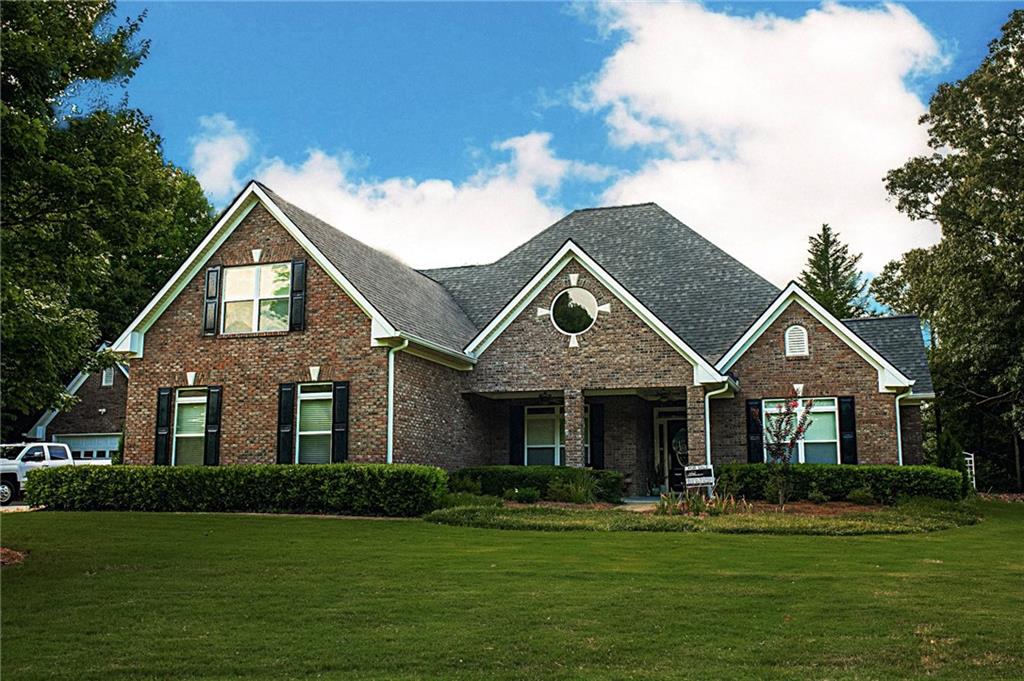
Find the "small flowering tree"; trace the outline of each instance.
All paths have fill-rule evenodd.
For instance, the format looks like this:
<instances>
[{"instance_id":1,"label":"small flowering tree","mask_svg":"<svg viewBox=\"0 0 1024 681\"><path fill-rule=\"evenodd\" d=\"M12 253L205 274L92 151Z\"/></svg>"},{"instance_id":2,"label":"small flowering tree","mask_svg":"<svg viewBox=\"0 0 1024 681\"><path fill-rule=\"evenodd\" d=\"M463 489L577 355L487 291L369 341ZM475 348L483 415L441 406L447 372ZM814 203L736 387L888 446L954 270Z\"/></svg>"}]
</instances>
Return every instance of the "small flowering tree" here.
<instances>
[{"instance_id":1,"label":"small flowering tree","mask_svg":"<svg viewBox=\"0 0 1024 681\"><path fill-rule=\"evenodd\" d=\"M802 408L798 399L794 397L781 403L771 414L767 414L764 426L765 443L768 459L768 496L777 495L779 508L783 509L792 491L792 479L789 472L793 456L797 449L798 443L804 436L810 423L810 400L805 401Z\"/></svg>"}]
</instances>

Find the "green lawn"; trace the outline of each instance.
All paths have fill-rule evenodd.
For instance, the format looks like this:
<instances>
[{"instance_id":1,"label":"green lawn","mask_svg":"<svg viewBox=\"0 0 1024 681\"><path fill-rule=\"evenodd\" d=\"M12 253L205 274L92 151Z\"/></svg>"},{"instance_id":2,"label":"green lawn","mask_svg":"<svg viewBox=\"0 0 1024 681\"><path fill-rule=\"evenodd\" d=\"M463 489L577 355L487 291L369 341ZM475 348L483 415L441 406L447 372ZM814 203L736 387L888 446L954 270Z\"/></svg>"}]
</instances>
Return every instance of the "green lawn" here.
<instances>
[{"instance_id":1,"label":"green lawn","mask_svg":"<svg viewBox=\"0 0 1024 681\"><path fill-rule=\"evenodd\" d=\"M2 671L4 679L61 678L248 678L467 679L471 678L644 679L671 678L727 679L1024 678L1024 505L987 503L980 525L915 536L821 537L652 533L520 532L437 526L425 522L227 515L92 513L26 513L0 515L2 545L31 551L26 564L2 571Z\"/></svg>"}]
</instances>

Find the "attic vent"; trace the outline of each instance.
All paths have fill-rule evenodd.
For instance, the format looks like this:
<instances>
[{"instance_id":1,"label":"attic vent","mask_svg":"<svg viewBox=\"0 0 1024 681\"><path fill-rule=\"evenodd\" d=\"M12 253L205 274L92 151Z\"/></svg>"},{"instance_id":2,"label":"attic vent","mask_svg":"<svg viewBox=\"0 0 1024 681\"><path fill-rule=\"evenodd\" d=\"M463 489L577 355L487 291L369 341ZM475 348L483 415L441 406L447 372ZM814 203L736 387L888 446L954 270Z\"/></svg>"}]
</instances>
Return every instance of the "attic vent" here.
<instances>
[{"instance_id":1,"label":"attic vent","mask_svg":"<svg viewBox=\"0 0 1024 681\"><path fill-rule=\"evenodd\" d=\"M809 354L808 345L808 335L806 329L800 325L794 325L787 328L785 334L785 353L787 357L798 356L806 356Z\"/></svg>"}]
</instances>

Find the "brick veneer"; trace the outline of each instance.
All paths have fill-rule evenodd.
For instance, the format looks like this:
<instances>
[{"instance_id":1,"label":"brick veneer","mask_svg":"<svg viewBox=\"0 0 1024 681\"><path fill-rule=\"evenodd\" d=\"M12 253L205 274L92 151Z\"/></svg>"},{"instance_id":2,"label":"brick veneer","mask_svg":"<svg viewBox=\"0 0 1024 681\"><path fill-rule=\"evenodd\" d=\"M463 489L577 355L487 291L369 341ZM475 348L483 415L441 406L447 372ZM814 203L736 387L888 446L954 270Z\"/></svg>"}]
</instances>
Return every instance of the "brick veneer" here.
<instances>
[{"instance_id":1,"label":"brick veneer","mask_svg":"<svg viewBox=\"0 0 1024 681\"><path fill-rule=\"evenodd\" d=\"M919 465L924 463L922 412L920 405L900 405L900 419L903 453L903 464L908 465Z\"/></svg>"},{"instance_id":2,"label":"brick veneer","mask_svg":"<svg viewBox=\"0 0 1024 681\"><path fill-rule=\"evenodd\" d=\"M732 370L739 379L741 389L734 399L711 401L712 458L715 464L747 461L745 400L792 396L794 384L804 384L804 397L823 396L851 396L855 398L858 462L869 464L897 464L894 394L878 392L877 371L844 342L797 303L792 303L733 366ZM791 324L802 324L808 331L810 354L805 358L786 358L784 351L784 332Z\"/></svg>"},{"instance_id":3,"label":"brick veneer","mask_svg":"<svg viewBox=\"0 0 1024 681\"><path fill-rule=\"evenodd\" d=\"M47 438L62 434L107 433L121 433L124 425L128 386L128 380L120 369L115 367L113 371L114 377L112 386L102 386L101 371L88 376L76 392L77 402L71 407L58 413L47 427Z\"/></svg>"},{"instance_id":4,"label":"brick veneer","mask_svg":"<svg viewBox=\"0 0 1024 681\"><path fill-rule=\"evenodd\" d=\"M253 209L207 263L227 266L252 264L252 249L262 248L261 263L283 262L298 258L308 258L306 331L208 337L201 336L204 270L194 277L145 335L144 357L130 361L131 376L125 425L125 454L127 463L148 464L153 462L157 388L186 386L186 371L197 371L196 386L223 385L222 429L220 459L223 464L275 462L278 384L285 382L309 382L309 366L320 366L320 381L350 380L350 412L349 459L355 461L383 461L385 456L387 379L386 348L370 348L370 320L313 261L261 205Z\"/></svg>"}]
</instances>

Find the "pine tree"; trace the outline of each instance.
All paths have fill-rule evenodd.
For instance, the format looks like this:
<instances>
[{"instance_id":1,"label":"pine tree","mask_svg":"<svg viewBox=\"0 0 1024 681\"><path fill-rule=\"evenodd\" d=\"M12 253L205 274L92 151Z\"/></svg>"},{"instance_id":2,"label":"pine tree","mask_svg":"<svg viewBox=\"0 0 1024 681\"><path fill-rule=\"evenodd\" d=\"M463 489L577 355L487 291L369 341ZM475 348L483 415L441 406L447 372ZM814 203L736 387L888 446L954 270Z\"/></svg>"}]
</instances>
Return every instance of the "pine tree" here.
<instances>
[{"instance_id":1,"label":"pine tree","mask_svg":"<svg viewBox=\"0 0 1024 681\"><path fill-rule=\"evenodd\" d=\"M866 315L867 311L864 293L865 285L862 273L857 267L863 254L851 254L847 245L839 239L839 235L827 223L822 225L820 233L809 237L809 254L806 266L799 279L800 285L837 318L841 319Z\"/></svg>"}]
</instances>

